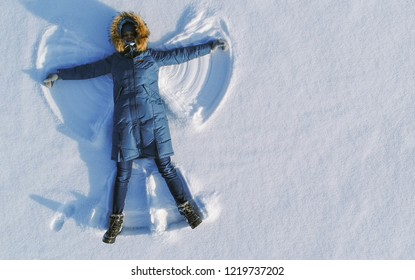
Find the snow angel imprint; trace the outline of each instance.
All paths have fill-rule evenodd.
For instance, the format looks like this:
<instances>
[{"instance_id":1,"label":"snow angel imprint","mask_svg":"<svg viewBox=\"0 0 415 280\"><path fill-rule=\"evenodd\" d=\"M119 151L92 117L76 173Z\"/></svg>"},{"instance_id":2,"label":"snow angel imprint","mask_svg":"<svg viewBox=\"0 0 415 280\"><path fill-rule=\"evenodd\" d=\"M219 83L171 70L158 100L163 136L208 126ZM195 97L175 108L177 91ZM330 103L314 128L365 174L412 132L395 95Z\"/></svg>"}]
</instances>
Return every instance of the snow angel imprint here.
<instances>
[{"instance_id":1,"label":"snow angel imprint","mask_svg":"<svg viewBox=\"0 0 415 280\"><path fill-rule=\"evenodd\" d=\"M44 85L51 88L56 80L73 80L94 78L102 75L111 74L113 82L114 120L113 126L111 159L117 162L117 172L114 184L113 201L113 207L108 229L104 235L103 241L107 243L114 243L117 236L122 230L124 216L123 212L128 185L131 175L133 160L141 158L153 158L159 170L176 202L179 211L184 217L192 229L198 226L202 221L196 204L186 196L183 185L170 158L173 154L172 142L166 112L164 101L159 94L158 76L160 67L170 65L183 63L208 54L217 49L227 50L227 42L221 39L209 40L202 44L163 51L148 48L148 44L150 32L146 24L141 17L131 12L122 12L114 19L110 32L111 41L116 51L111 55L101 60L71 68L60 69L55 73L49 74L44 81Z\"/></svg>"}]
</instances>

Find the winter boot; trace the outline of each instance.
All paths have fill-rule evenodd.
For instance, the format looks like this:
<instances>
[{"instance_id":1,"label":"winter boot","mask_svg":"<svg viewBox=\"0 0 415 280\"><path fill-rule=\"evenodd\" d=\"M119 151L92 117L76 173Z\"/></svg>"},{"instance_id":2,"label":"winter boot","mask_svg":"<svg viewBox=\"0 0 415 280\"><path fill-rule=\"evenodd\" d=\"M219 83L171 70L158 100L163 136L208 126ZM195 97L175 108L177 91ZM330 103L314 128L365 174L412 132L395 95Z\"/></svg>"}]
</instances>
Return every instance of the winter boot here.
<instances>
[{"instance_id":1,"label":"winter boot","mask_svg":"<svg viewBox=\"0 0 415 280\"><path fill-rule=\"evenodd\" d=\"M111 244L114 243L117 236L121 231L122 230L124 214L112 214L110 217L109 229L106 232L103 237L103 242Z\"/></svg>"},{"instance_id":2,"label":"winter boot","mask_svg":"<svg viewBox=\"0 0 415 280\"><path fill-rule=\"evenodd\" d=\"M184 216L187 222L192 229L196 228L198 225L202 223L202 220L199 215L194 206L188 201L186 201L186 202L179 205L178 206L178 207L180 214Z\"/></svg>"}]
</instances>

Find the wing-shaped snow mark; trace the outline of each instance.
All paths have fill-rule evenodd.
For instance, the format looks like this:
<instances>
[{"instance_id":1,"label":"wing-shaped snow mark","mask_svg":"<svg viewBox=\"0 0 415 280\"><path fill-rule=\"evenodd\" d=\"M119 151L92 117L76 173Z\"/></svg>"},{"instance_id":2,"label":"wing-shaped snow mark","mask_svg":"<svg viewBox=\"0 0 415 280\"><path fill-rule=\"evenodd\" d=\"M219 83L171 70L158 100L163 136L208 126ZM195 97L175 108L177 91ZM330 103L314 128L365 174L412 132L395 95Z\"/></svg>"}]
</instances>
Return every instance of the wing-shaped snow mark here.
<instances>
[{"instance_id":1,"label":"wing-shaped snow mark","mask_svg":"<svg viewBox=\"0 0 415 280\"><path fill-rule=\"evenodd\" d=\"M183 64L164 67L160 70L160 93L167 102L168 106L176 121L186 122L191 119L193 125L197 128L202 127L215 112L219 108L227 93L232 74L233 62L232 49L230 48L226 53L219 50L207 56ZM226 39L229 44L231 43L226 22L211 15L205 11L201 11L195 15L191 21L185 26L183 32L166 42L166 46L185 46L199 42L206 41L206 38L221 38Z\"/></svg>"},{"instance_id":2,"label":"wing-shaped snow mark","mask_svg":"<svg viewBox=\"0 0 415 280\"><path fill-rule=\"evenodd\" d=\"M178 66L165 67L160 76L162 93L170 104L172 111L179 119L191 120L194 127L199 128L213 115L225 98L231 78L233 60L231 51L227 52L218 51L210 55ZM86 139L95 143L102 126L112 110L112 84L109 78L100 78L82 81L58 81L52 89L42 88L46 106L50 109L60 127L66 127L79 140ZM140 160L132 176L126 201L124 234L150 233L159 234L174 229L189 228L179 212L164 180L158 172L153 161ZM76 33L57 26L50 26L40 38L36 56L36 68L45 76L58 68L71 66L89 62L101 58L105 55L99 47L80 39ZM73 203L61 204L56 208L51 224L51 230L60 231L69 218L73 218L82 226L106 228L112 200L113 179L115 174L112 174L105 185L98 190L108 189L108 196L99 196L100 191L94 192L93 196L79 198ZM225 22L201 12L196 14L189 23L184 25L184 31L169 41L166 45L187 45L191 43L197 43L197 39L204 40L208 37L217 38L225 38L230 43ZM214 221L220 212L218 196L214 193L203 193L200 184L195 184L194 177L190 182L195 193L192 197L200 209L205 221ZM89 205L86 209L83 204ZM189 185L181 174L184 181Z\"/></svg>"},{"instance_id":3,"label":"wing-shaped snow mark","mask_svg":"<svg viewBox=\"0 0 415 280\"><path fill-rule=\"evenodd\" d=\"M100 78L80 81L65 81L64 86L61 81L57 81L51 90L45 87L42 87L43 92L47 105L56 118L59 125L63 126L73 132L76 136L90 141L94 141L107 117L112 111L112 85L111 80L107 77L98 77ZM94 61L104 57L105 54L96 45L81 40L75 33L56 26L51 26L44 33L40 41L37 53L36 63L36 67L39 71L43 72L45 77L49 73L56 71L57 68L63 68Z\"/></svg>"}]
</instances>

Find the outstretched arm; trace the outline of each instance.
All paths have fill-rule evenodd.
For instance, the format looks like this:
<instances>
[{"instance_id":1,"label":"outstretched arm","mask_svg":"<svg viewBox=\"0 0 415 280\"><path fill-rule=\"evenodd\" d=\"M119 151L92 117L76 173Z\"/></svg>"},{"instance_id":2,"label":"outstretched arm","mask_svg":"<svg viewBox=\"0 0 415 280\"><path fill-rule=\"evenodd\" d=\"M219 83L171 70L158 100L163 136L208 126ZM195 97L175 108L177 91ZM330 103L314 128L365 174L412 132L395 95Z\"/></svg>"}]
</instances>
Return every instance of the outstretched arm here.
<instances>
[{"instance_id":1,"label":"outstretched arm","mask_svg":"<svg viewBox=\"0 0 415 280\"><path fill-rule=\"evenodd\" d=\"M193 46L178 48L170 50L164 51L157 51L153 50L152 52L153 56L157 62L162 66L164 66L183 63L196 58L209 54L213 50L217 50L215 49L220 48L225 51L227 46L226 41L222 40L214 40L207 43L197 45Z\"/></svg>"},{"instance_id":2,"label":"outstretched arm","mask_svg":"<svg viewBox=\"0 0 415 280\"><path fill-rule=\"evenodd\" d=\"M46 87L51 88L56 81L60 79L67 80L74 80L87 79L96 77L110 73L111 69L111 60L109 56L107 58L91 63L78 66L70 68L63 69L59 69L56 73L50 73L47 77L43 82Z\"/></svg>"},{"instance_id":3,"label":"outstretched arm","mask_svg":"<svg viewBox=\"0 0 415 280\"><path fill-rule=\"evenodd\" d=\"M59 69L57 74L61 79L66 80L73 80L88 79L93 78L110 73L111 69L111 61L110 57L103 59L95 62L74 67L73 68Z\"/></svg>"}]
</instances>

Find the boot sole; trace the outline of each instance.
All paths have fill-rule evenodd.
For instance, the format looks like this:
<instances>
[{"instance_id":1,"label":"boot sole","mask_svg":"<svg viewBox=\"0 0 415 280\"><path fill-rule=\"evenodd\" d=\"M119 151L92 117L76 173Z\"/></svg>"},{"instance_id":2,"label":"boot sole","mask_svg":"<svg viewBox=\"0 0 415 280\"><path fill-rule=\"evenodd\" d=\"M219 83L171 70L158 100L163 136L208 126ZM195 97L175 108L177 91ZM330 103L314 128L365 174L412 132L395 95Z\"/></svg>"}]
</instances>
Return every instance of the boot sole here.
<instances>
[{"instance_id":1,"label":"boot sole","mask_svg":"<svg viewBox=\"0 0 415 280\"><path fill-rule=\"evenodd\" d=\"M115 237L114 239L112 238L105 238L105 236L102 240L104 243L111 244L115 243Z\"/></svg>"},{"instance_id":2,"label":"boot sole","mask_svg":"<svg viewBox=\"0 0 415 280\"><path fill-rule=\"evenodd\" d=\"M194 229L202 223L202 220L200 219L191 224L190 225L191 228Z\"/></svg>"},{"instance_id":3,"label":"boot sole","mask_svg":"<svg viewBox=\"0 0 415 280\"><path fill-rule=\"evenodd\" d=\"M107 237L104 235L102 239L103 242L108 244L112 244L115 243L116 239L116 238L121 232L122 230L117 234L117 236L113 237Z\"/></svg>"}]
</instances>

